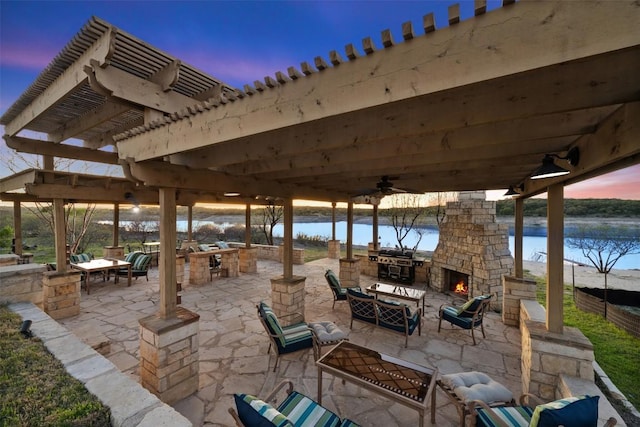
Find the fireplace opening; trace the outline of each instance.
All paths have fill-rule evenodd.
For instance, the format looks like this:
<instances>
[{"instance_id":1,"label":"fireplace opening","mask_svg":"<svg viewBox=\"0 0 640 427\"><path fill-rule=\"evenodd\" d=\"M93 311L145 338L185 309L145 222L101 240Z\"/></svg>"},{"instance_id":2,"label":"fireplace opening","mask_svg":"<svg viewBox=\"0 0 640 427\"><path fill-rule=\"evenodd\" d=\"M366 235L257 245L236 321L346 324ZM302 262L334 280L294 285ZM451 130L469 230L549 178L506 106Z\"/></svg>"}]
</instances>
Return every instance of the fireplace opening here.
<instances>
[{"instance_id":1,"label":"fireplace opening","mask_svg":"<svg viewBox=\"0 0 640 427\"><path fill-rule=\"evenodd\" d=\"M469 294L469 275L452 270L444 269L445 288L457 295L467 297Z\"/></svg>"}]
</instances>

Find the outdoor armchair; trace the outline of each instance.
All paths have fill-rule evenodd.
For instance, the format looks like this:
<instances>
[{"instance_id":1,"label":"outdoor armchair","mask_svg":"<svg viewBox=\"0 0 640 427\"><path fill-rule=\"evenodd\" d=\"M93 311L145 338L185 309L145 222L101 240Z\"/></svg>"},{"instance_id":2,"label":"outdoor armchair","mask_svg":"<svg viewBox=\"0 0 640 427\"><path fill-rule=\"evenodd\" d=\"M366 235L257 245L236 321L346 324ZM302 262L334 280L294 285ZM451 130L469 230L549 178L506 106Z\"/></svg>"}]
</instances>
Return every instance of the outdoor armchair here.
<instances>
[{"instance_id":1,"label":"outdoor armchair","mask_svg":"<svg viewBox=\"0 0 640 427\"><path fill-rule=\"evenodd\" d=\"M544 404L536 396L529 394L523 394L520 398L520 406L506 406L492 407L481 401L469 401L470 419L470 425L480 427L519 427L523 426L540 427L553 426L576 427L596 427L598 418L598 404L599 396L593 396L585 395L565 398ZM614 418L610 418L605 422L604 427L614 426L617 422Z\"/></svg>"},{"instance_id":2,"label":"outdoor armchair","mask_svg":"<svg viewBox=\"0 0 640 427\"><path fill-rule=\"evenodd\" d=\"M335 308L335 301L342 301L347 300L347 290L350 289L361 291L361 289L359 286L351 287L342 287L339 279L331 269L327 269L325 273L325 278L331 289L333 293L334 298L332 308Z\"/></svg>"},{"instance_id":3,"label":"outdoor armchair","mask_svg":"<svg viewBox=\"0 0 640 427\"><path fill-rule=\"evenodd\" d=\"M254 396L242 393L234 393L236 409L232 408L228 409L238 427L269 426L296 427L310 426L321 427L359 427L356 423L346 418L341 420L340 417L305 395L293 389L293 383L289 380L284 380L275 387L263 401ZM277 407L273 406L269 402L275 402L276 395L286 386L286 397Z\"/></svg>"},{"instance_id":4,"label":"outdoor armchair","mask_svg":"<svg viewBox=\"0 0 640 427\"><path fill-rule=\"evenodd\" d=\"M141 276L145 276L148 282L148 272L152 259L151 255L143 254L136 257L131 267L131 271L132 277L135 277L136 279ZM128 269L119 269L116 273L116 278L119 276L128 276Z\"/></svg>"},{"instance_id":5,"label":"outdoor armchair","mask_svg":"<svg viewBox=\"0 0 640 427\"><path fill-rule=\"evenodd\" d=\"M269 337L270 341L268 352L273 348L276 353L276 361L273 369L274 373L277 367L280 355L306 349L313 347L313 335L307 323L301 320L304 318L296 312L286 316L291 316L298 321L287 326L282 326L279 319L270 307L262 301L257 307L259 318Z\"/></svg>"},{"instance_id":6,"label":"outdoor armchair","mask_svg":"<svg viewBox=\"0 0 640 427\"><path fill-rule=\"evenodd\" d=\"M483 323L484 315L489 305L492 295L482 295L469 300L461 306L452 306L445 304L441 305L439 309L439 313L438 332L440 332L442 320L444 320L461 328L470 330L474 345L476 345L476 341L474 333L475 328L480 327L484 338L486 338Z\"/></svg>"}]
</instances>

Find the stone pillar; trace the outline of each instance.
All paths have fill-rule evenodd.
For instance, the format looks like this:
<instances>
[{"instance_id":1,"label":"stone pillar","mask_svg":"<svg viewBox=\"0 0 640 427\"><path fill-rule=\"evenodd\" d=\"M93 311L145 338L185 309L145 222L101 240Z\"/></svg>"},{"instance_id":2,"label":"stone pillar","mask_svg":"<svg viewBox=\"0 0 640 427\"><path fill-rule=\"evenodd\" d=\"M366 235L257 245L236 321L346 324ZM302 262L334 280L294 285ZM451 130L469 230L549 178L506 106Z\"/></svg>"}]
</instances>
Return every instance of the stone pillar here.
<instances>
[{"instance_id":1,"label":"stone pillar","mask_svg":"<svg viewBox=\"0 0 640 427\"><path fill-rule=\"evenodd\" d=\"M190 259L189 280L189 285L199 285L207 283L211 281L210 273L209 268L209 259L212 254L207 252L196 252L190 254L189 259Z\"/></svg>"},{"instance_id":2,"label":"stone pillar","mask_svg":"<svg viewBox=\"0 0 640 427\"><path fill-rule=\"evenodd\" d=\"M167 404L172 404L189 396L198 391L199 379L199 363L198 358L199 341L198 337L199 325L199 315L179 306L173 314L165 319L156 314L140 319L140 379L143 386Z\"/></svg>"},{"instance_id":3,"label":"stone pillar","mask_svg":"<svg viewBox=\"0 0 640 427\"><path fill-rule=\"evenodd\" d=\"M43 309L52 319L60 319L77 315L80 313L80 297L81 273L76 271L62 272L53 271L43 273Z\"/></svg>"},{"instance_id":4,"label":"stone pillar","mask_svg":"<svg viewBox=\"0 0 640 427\"><path fill-rule=\"evenodd\" d=\"M124 247L122 246L107 246L103 247L103 258L108 259L113 259L124 260Z\"/></svg>"},{"instance_id":5,"label":"stone pillar","mask_svg":"<svg viewBox=\"0 0 640 427\"><path fill-rule=\"evenodd\" d=\"M341 247L340 240L329 240L328 243L328 258L333 259L339 259L340 257L340 251Z\"/></svg>"},{"instance_id":6,"label":"stone pillar","mask_svg":"<svg viewBox=\"0 0 640 427\"><path fill-rule=\"evenodd\" d=\"M185 260L185 255L177 255L176 258L176 279L177 283L184 283Z\"/></svg>"},{"instance_id":7,"label":"stone pillar","mask_svg":"<svg viewBox=\"0 0 640 427\"><path fill-rule=\"evenodd\" d=\"M505 325L518 327L520 324L520 299L531 300L536 300L536 282L533 280L510 276L503 276L503 289L502 312L502 320Z\"/></svg>"},{"instance_id":8,"label":"stone pillar","mask_svg":"<svg viewBox=\"0 0 640 427\"><path fill-rule=\"evenodd\" d=\"M360 277L360 273L359 258L341 258L339 261L340 268L339 275L339 279L343 287L353 287L361 285L359 279Z\"/></svg>"},{"instance_id":9,"label":"stone pillar","mask_svg":"<svg viewBox=\"0 0 640 427\"><path fill-rule=\"evenodd\" d=\"M239 248L239 271L245 273L257 273L257 253L258 253L256 248Z\"/></svg>"},{"instance_id":10,"label":"stone pillar","mask_svg":"<svg viewBox=\"0 0 640 427\"><path fill-rule=\"evenodd\" d=\"M287 326L293 322L295 316L289 316L290 314L297 313L302 314L304 319L305 301L305 285L306 277L302 276L294 276L288 279L283 276L279 276L271 279L272 299L272 307L277 316L281 318L280 320L283 326Z\"/></svg>"},{"instance_id":11,"label":"stone pillar","mask_svg":"<svg viewBox=\"0 0 640 427\"><path fill-rule=\"evenodd\" d=\"M594 371L593 366L594 356L592 343L576 328L566 326L562 334L548 331L544 323L531 320L527 320L523 322L521 366L522 374L522 392L527 393L532 393L547 401L555 400L555 392L561 373L594 382Z\"/></svg>"},{"instance_id":12,"label":"stone pillar","mask_svg":"<svg viewBox=\"0 0 640 427\"><path fill-rule=\"evenodd\" d=\"M227 277L239 277L239 249L227 249L220 253L221 257L221 269L226 269L228 272Z\"/></svg>"}]
</instances>

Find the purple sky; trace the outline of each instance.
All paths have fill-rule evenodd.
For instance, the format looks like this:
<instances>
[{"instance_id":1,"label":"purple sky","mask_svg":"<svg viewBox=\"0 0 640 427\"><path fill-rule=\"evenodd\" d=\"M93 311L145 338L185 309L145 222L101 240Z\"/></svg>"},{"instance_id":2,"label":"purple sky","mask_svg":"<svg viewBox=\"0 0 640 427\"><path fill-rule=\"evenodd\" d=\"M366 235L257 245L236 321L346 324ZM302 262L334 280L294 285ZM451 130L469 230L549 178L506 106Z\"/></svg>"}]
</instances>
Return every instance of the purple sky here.
<instances>
[{"instance_id":1,"label":"purple sky","mask_svg":"<svg viewBox=\"0 0 640 427\"><path fill-rule=\"evenodd\" d=\"M239 87L288 68L321 56L327 60L329 51L336 50L344 57L344 46L352 42L362 53L362 39L370 36L380 48L380 32L390 28L395 40L401 40L401 24L412 20L415 33L421 33L422 17L431 12L435 13L437 29L447 26L447 8L453 1L220 1L1 1L0 5L0 116L10 106L90 18L94 15L170 54L233 86ZM608 176L567 187L565 197L615 197L627 199L640 199L640 165ZM473 0L464 0L460 2L462 19L469 19L473 14ZM488 10L496 8L501 2L489 0ZM0 165L0 176L6 176L8 172Z\"/></svg>"}]
</instances>

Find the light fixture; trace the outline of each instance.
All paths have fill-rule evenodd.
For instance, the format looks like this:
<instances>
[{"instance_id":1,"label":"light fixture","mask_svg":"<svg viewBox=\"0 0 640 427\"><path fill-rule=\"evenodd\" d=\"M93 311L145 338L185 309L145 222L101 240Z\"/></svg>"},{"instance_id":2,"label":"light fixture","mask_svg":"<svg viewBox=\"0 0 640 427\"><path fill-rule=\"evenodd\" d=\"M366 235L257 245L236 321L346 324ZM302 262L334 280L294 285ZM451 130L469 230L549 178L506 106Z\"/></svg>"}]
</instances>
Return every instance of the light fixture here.
<instances>
[{"instance_id":1,"label":"light fixture","mask_svg":"<svg viewBox=\"0 0 640 427\"><path fill-rule=\"evenodd\" d=\"M236 197L240 196L240 193L238 192L225 192L223 193L225 197Z\"/></svg>"},{"instance_id":2,"label":"light fixture","mask_svg":"<svg viewBox=\"0 0 640 427\"><path fill-rule=\"evenodd\" d=\"M555 158L567 160L570 165L577 166L579 162L579 149L576 147L572 147L568 152L566 156L560 156L556 154L546 154L542 161L542 165L531 174L531 179L541 179L555 177L568 174L570 171L555 164L554 159Z\"/></svg>"},{"instance_id":3,"label":"light fixture","mask_svg":"<svg viewBox=\"0 0 640 427\"><path fill-rule=\"evenodd\" d=\"M503 195L505 196L514 196L519 195L523 190L524 192L524 184L520 184L519 186L509 186L509 187L508 191Z\"/></svg>"},{"instance_id":4,"label":"light fixture","mask_svg":"<svg viewBox=\"0 0 640 427\"><path fill-rule=\"evenodd\" d=\"M31 320L24 320L21 325L20 332L25 338L29 338L33 337L33 333L30 329L32 322Z\"/></svg>"},{"instance_id":5,"label":"light fixture","mask_svg":"<svg viewBox=\"0 0 640 427\"><path fill-rule=\"evenodd\" d=\"M137 214L140 210L139 204L140 206L140 204L136 197L130 192L126 192L125 195L125 199L133 204L133 212Z\"/></svg>"}]
</instances>

